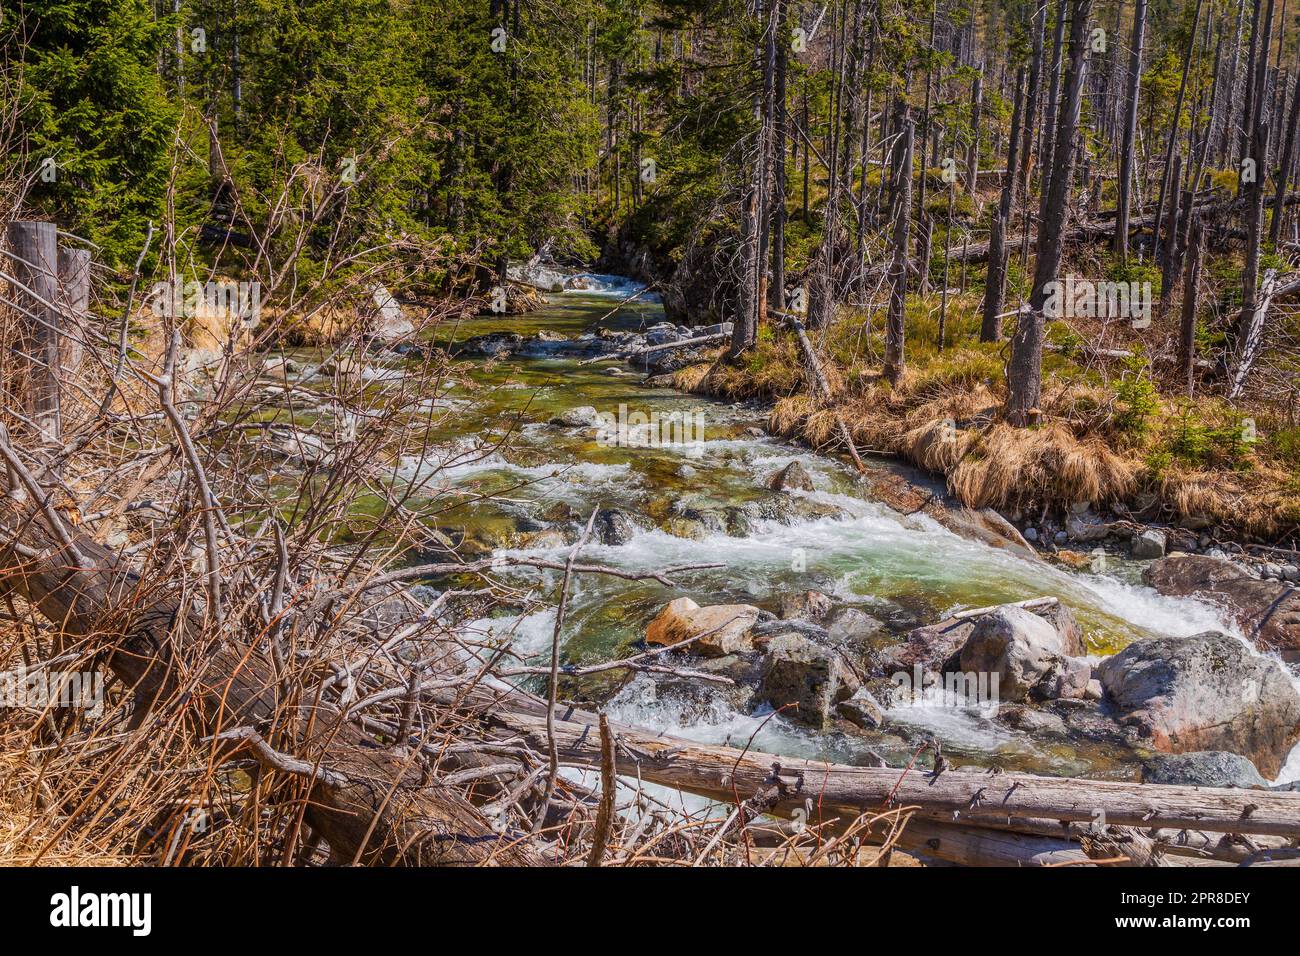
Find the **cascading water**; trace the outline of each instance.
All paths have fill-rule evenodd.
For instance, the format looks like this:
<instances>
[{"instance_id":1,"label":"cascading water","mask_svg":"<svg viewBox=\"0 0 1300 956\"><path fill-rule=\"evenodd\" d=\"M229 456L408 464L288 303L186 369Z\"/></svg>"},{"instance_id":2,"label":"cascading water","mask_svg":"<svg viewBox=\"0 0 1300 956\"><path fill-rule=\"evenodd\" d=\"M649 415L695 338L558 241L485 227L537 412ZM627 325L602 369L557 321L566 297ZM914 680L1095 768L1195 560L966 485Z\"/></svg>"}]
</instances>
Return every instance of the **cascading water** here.
<instances>
[{"instance_id":1,"label":"cascading water","mask_svg":"<svg viewBox=\"0 0 1300 956\"><path fill-rule=\"evenodd\" d=\"M762 408L732 405L642 384L638 375L611 373L612 363L581 365L576 358L514 356L474 370L472 388L452 387L429 406L457 411L435 448L397 464L398 481L433 480L465 495L464 504L439 519L486 550L564 558L573 533L594 509L620 509L631 525L619 545L589 543L582 559L631 571L716 561L721 567L675 574L677 587L585 574L573 584L563 648L565 662L580 665L612 659L642 639L649 619L670 599L687 595L702 605L744 602L774 609L781 595L814 588L867 613L898 633L961 609L1055 595L1074 611L1096 658L1144 636L1236 630L1216 609L1193 600L1163 597L1138 583L1137 568L1116 561L1102 573L1071 572L962 539L923 516L905 517L869 499L854 472L839 462L764 435ZM889 710L888 732L816 733L711 687L607 672L614 683L570 689L601 693L613 718L700 741L748 744L764 750L855 763L874 753L905 762L929 734L964 761L1049 773L1131 776L1134 768L1104 748L1066 748L967 710L914 704ZM640 289L629 279L590 275L576 288L553 294L544 310L520 317L483 317L457 329L457 339L503 330L529 336L543 330L572 337L595 329L644 330L663 321L663 311L648 294L613 309ZM507 638L515 654L534 663L549 655L558 575L520 571L517 582L537 598L514 615L466 624L466 634ZM791 493L799 508L794 518L748 520L742 529L682 528L681 513L743 505L763 497L762 478L793 461L799 461L812 477L813 491ZM638 415L630 433L675 416L691 416L704 427L684 442L620 444L611 440L611 421ZM1293 759L1283 778L1300 775L1300 759ZM568 538L536 531L568 527Z\"/></svg>"}]
</instances>

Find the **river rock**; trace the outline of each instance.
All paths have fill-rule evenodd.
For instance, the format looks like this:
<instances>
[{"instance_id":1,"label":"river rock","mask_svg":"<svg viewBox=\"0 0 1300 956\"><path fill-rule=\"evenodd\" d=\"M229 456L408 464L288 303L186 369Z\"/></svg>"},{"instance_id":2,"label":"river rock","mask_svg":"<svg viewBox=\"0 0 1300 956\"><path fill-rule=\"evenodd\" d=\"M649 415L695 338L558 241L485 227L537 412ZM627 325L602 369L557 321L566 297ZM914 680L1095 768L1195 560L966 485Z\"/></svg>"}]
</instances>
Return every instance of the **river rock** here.
<instances>
[{"instance_id":1,"label":"river rock","mask_svg":"<svg viewBox=\"0 0 1300 956\"><path fill-rule=\"evenodd\" d=\"M870 647L874 639L884 634L886 630L885 623L856 607L843 607L831 615L826 624L829 642L835 645L860 650Z\"/></svg>"},{"instance_id":2,"label":"river rock","mask_svg":"<svg viewBox=\"0 0 1300 956\"><path fill-rule=\"evenodd\" d=\"M885 721L884 710L871 692L864 687L859 687L852 696L837 705L837 714L862 729L875 729L881 727Z\"/></svg>"},{"instance_id":3,"label":"river rock","mask_svg":"<svg viewBox=\"0 0 1300 956\"><path fill-rule=\"evenodd\" d=\"M682 597L665 605L647 627L646 643L663 646L672 646L709 631L719 630L689 646L690 650L701 655L716 657L753 650L753 641L749 631L758 619L759 609L750 605L716 605L702 608L690 598Z\"/></svg>"},{"instance_id":4,"label":"river rock","mask_svg":"<svg viewBox=\"0 0 1300 956\"><path fill-rule=\"evenodd\" d=\"M597 426L600 422L600 415L594 407L585 405L571 408L551 420L551 424L573 428Z\"/></svg>"},{"instance_id":5,"label":"river rock","mask_svg":"<svg viewBox=\"0 0 1300 956\"><path fill-rule=\"evenodd\" d=\"M676 326L671 323L663 322L653 326L645 331L645 339L647 344L652 346L670 343L678 341L681 337L677 330Z\"/></svg>"},{"instance_id":6,"label":"river rock","mask_svg":"<svg viewBox=\"0 0 1300 956\"><path fill-rule=\"evenodd\" d=\"M1226 750L1249 757L1265 776L1275 777L1292 746L1300 737L1300 698L1285 671L1276 661L1253 654L1241 641L1215 631L1188 637L1162 637L1138 641L1101 663L1098 673L1107 697L1114 705L1122 723L1133 728L1157 751L1179 753L1201 750Z\"/></svg>"},{"instance_id":7,"label":"river rock","mask_svg":"<svg viewBox=\"0 0 1300 956\"><path fill-rule=\"evenodd\" d=\"M810 475L801 463L797 461L793 461L782 468L768 476L764 481L765 486L774 491L783 491L800 490L810 492L815 489Z\"/></svg>"},{"instance_id":8,"label":"river rock","mask_svg":"<svg viewBox=\"0 0 1300 956\"><path fill-rule=\"evenodd\" d=\"M851 697L860 684L837 653L822 647L800 634L782 634L769 640L757 696L779 709L790 704L798 705L781 711L786 717L818 729L825 728L837 703Z\"/></svg>"},{"instance_id":9,"label":"river rock","mask_svg":"<svg viewBox=\"0 0 1300 956\"><path fill-rule=\"evenodd\" d=\"M1144 765L1141 780L1145 783L1214 787L1267 788L1269 784L1248 759L1237 754L1223 751L1198 751L1179 754L1157 754Z\"/></svg>"},{"instance_id":10,"label":"river rock","mask_svg":"<svg viewBox=\"0 0 1300 956\"><path fill-rule=\"evenodd\" d=\"M1164 533L1155 529L1148 529L1133 537L1130 543L1130 553L1133 558L1141 560L1159 559L1165 556L1167 540Z\"/></svg>"},{"instance_id":11,"label":"river rock","mask_svg":"<svg viewBox=\"0 0 1300 956\"><path fill-rule=\"evenodd\" d=\"M922 671L960 669L959 653L974 631L978 618L949 618L934 624L922 626L909 631L903 642L891 646L882 651L879 660L886 674L919 666ZM1030 613L1045 620L1058 632L1065 656L1081 656L1085 651L1080 628L1070 609L1059 601L1029 609Z\"/></svg>"},{"instance_id":12,"label":"river rock","mask_svg":"<svg viewBox=\"0 0 1300 956\"><path fill-rule=\"evenodd\" d=\"M998 695L1013 701L1022 701L1044 681L1075 670L1071 665L1062 663L1066 657L1066 640L1052 624L1027 610L1012 606L1003 606L978 619L960 653L959 666L963 672L998 674ZM1077 696L1082 696L1089 674L1079 683Z\"/></svg>"},{"instance_id":13,"label":"river rock","mask_svg":"<svg viewBox=\"0 0 1300 956\"><path fill-rule=\"evenodd\" d=\"M1116 530L1116 524L1102 521L1096 514L1089 512L1082 514L1072 513L1066 517L1066 533L1069 540L1084 542L1096 542L1104 540Z\"/></svg>"},{"instance_id":14,"label":"river rock","mask_svg":"<svg viewBox=\"0 0 1300 956\"><path fill-rule=\"evenodd\" d=\"M1162 594L1177 596L1193 596L1204 599L1223 607L1242 630L1260 649L1275 651L1288 663L1300 663L1300 591L1280 582L1258 580L1232 562L1208 556L1179 555L1167 557L1152 564L1144 571L1144 581Z\"/></svg>"},{"instance_id":15,"label":"river rock","mask_svg":"<svg viewBox=\"0 0 1300 956\"><path fill-rule=\"evenodd\" d=\"M464 341L455 351L459 354L484 356L489 357L507 354L519 348L524 341L524 337L518 333L497 332L472 337Z\"/></svg>"},{"instance_id":16,"label":"river rock","mask_svg":"<svg viewBox=\"0 0 1300 956\"><path fill-rule=\"evenodd\" d=\"M1066 733L1066 724L1063 718L1053 712L1019 704L1000 704L995 720L1008 726L1032 734L1055 734L1062 735Z\"/></svg>"},{"instance_id":17,"label":"river rock","mask_svg":"<svg viewBox=\"0 0 1300 956\"><path fill-rule=\"evenodd\" d=\"M1090 698L1090 686L1093 682L1091 665L1085 660L1076 657L1060 656L1054 662L1047 675L1042 678L1035 689L1037 695L1047 700L1068 699L1078 700L1099 698Z\"/></svg>"},{"instance_id":18,"label":"river rock","mask_svg":"<svg viewBox=\"0 0 1300 956\"><path fill-rule=\"evenodd\" d=\"M617 509L600 509L597 514L594 527L600 542L607 545L622 545L631 540L636 531L636 526L624 511Z\"/></svg>"},{"instance_id":19,"label":"river rock","mask_svg":"<svg viewBox=\"0 0 1300 956\"><path fill-rule=\"evenodd\" d=\"M799 619L819 624L826 619L832 608L831 598L818 591L808 590L799 593L781 595L779 607L779 617L783 620Z\"/></svg>"},{"instance_id":20,"label":"river rock","mask_svg":"<svg viewBox=\"0 0 1300 956\"><path fill-rule=\"evenodd\" d=\"M568 543L563 533L555 529L541 529L543 530L521 532L518 538L517 547L525 549L555 549L564 547Z\"/></svg>"},{"instance_id":21,"label":"river rock","mask_svg":"<svg viewBox=\"0 0 1300 956\"><path fill-rule=\"evenodd\" d=\"M841 520L849 516L845 510L836 506L807 497L783 492L778 492L741 506L739 510L749 520L770 520L785 525L791 525L801 522L828 519Z\"/></svg>"}]
</instances>

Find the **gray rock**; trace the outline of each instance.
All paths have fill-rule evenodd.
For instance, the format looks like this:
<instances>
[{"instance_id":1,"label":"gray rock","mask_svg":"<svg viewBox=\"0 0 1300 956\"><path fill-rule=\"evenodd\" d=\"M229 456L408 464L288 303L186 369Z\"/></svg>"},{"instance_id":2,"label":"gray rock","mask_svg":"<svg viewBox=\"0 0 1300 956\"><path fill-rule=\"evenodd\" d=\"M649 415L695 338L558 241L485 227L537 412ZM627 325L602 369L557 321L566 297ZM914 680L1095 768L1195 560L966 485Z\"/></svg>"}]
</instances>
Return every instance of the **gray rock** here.
<instances>
[{"instance_id":1,"label":"gray rock","mask_svg":"<svg viewBox=\"0 0 1300 956\"><path fill-rule=\"evenodd\" d=\"M599 414L593 406L579 406L571 409L552 419L550 423L570 427L587 427L596 425L600 422Z\"/></svg>"},{"instance_id":2,"label":"gray rock","mask_svg":"<svg viewBox=\"0 0 1300 956\"><path fill-rule=\"evenodd\" d=\"M414 327L411 321L404 315L401 307L386 287L381 284L374 286L371 292L376 314L373 329L376 339L382 342L391 342L403 339L413 334Z\"/></svg>"},{"instance_id":3,"label":"gray rock","mask_svg":"<svg viewBox=\"0 0 1300 956\"><path fill-rule=\"evenodd\" d=\"M1059 657L1053 664L1052 669L1038 684L1034 689L1036 695L1048 700L1067 699L1081 700L1087 698L1089 685L1092 680L1092 667L1086 660L1073 657Z\"/></svg>"},{"instance_id":4,"label":"gray rock","mask_svg":"<svg viewBox=\"0 0 1300 956\"><path fill-rule=\"evenodd\" d=\"M659 323L646 331L645 338L648 345L659 345L679 341L681 337L676 327L670 323Z\"/></svg>"},{"instance_id":5,"label":"gray rock","mask_svg":"<svg viewBox=\"0 0 1300 956\"><path fill-rule=\"evenodd\" d=\"M1300 566L1289 564L1282 567L1282 578L1288 582L1300 582Z\"/></svg>"},{"instance_id":6,"label":"gray rock","mask_svg":"<svg viewBox=\"0 0 1300 956\"><path fill-rule=\"evenodd\" d=\"M1034 527L1027 527L1023 532L1024 538L1031 543L1039 541L1039 533Z\"/></svg>"},{"instance_id":7,"label":"gray rock","mask_svg":"<svg viewBox=\"0 0 1300 956\"><path fill-rule=\"evenodd\" d=\"M814 487L811 477L805 468L797 461L792 461L784 467L768 476L764 480L765 486L775 491L788 491L792 490L813 491Z\"/></svg>"},{"instance_id":8,"label":"gray rock","mask_svg":"<svg viewBox=\"0 0 1300 956\"><path fill-rule=\"evenodd\" d=\"M1066 723L1058 714L1019 704L1000 704L996 720L1010 727L1032 734L1041 734L1045 733L1062 734L1066 732Z\"/></svg>"},{"instance_id":9,"label":"gray rock","mask_svg":"<svg viewBox=\"0 0 1300 956\"><path fill-rule=\"evenodd\" d=\"M881 727L885 721L884 711L873 695L865 688L859 688L852 696L838 704L837 711L841 717L864 729L875 729Z\"/></svg>"},{"instance_id":10,"label":"gray rock","mask_svg":"<svg viewBox=\"0 0 1300 956\"><path fill-rule=\"evenodd\" d=\"M1130 553L1133 558L1143 560L1151 560L1165 557L1167 543L1165 533L1154 529L1149 529L1133 537L1130 544Z\"/></svg>"},{"instance_id":11,"label":"gray rock","mask_svg":"<svg viewBox=\"0 0 1300 956\"><path fill-rule=\"evenodd\" d=\"M1267 788L1269 784L1248 759L1233 753L1222 751L1198 751L1179 754L1157 754L1143 766L1142 781L1146 783L1217 787L1254 788Z\"/></svg>"},{"instance_id":12,"label":"gray rock","mask_svg":"<svg viewBox=\"0 0 1300 956\"><path fill-rule=\"evenodd\" d=\"M1067 517L1066 526L1066 534L1070 540L1082 542L1097 542L1109 537L1114 529L1112 524L1104 522L1094 514L1072 514Z\"/></svg>"},{"instance_id":13,"label":"gray rock","mask_svg":"<svg viewBox=\"0 0 1300 956\"><path fill-rule=\"evenodd\" d=\"M1020 702L1057 668L1057 660L1066 656L1066 643L1055 627L1029 611L1012 606L1004 606L978 619L960 653L960 669L967 672L998 674L998 692L1001 698Z\"/></svg>"},{"instance_id":14,"label":"gray rock","mask_svg":"<svg viewBox=\"0 0 1300 956\"><path fill-rule=\"evenodd\" d=\"M807 638L797 634L783 634L769 640L758 692L759 697L778 709L790 704L796 705L781 712L789 718L818 729L826 728L835 704L850 697L858 688L859 682L837 653L818 646Z\"/></svg>"},{"instance_id":15,"label":"gray rock","mask_svg":"<svg viewBox=\"0 0 1300 956\"><path fill-rule=\"evenodd\" d=\"M883 623L869 614L855 607L844 607L833 613L827 623L828 638L832 644L860 649L869 645L872 638L882 634L886 629Z\"/></svg>"},{"instance_id":16,"label":"gray rock","mask_svg":"<svg viewBox=\"0 0 1300 956\"><path fill-rule=\"evenodd\" d=\"M823 593L811 590L780 596L779 615L782 620L800 619L814 623L820 623L828 617L832 608L831 599Z\"/></svg>"},{"instance_id":17,"label":"gray rock","mask_svg":"<svg viewBox=\"0 0 1300 956\"><path fill-rule=\"evenodd\" d=\"M1225 608L1244 633L1249 634L1260 649L1275 651L1287 662L1300 664L1300 593L1280 582L1259 580L1232 562L1207 556L1168 556L1148 566L1144 572L1143 580L1162 594L1182 597L1195 596Z\"/></svg>"},{"instance_id":18,"label":"gray rock","mask_svg":"<svg viewBox=\"0 0 1300 956\"><path fill-rule=\"evenodd\" d=\"M626 513L618 509L601 509L597 514L595 524L595 530L601 543L608 545L622 545L630 541L636 531L636 527Z\"/></svg>"},{"instance_id":19,"label":"gray rock","mask_svg":"<svg viewBox=\"0 0 1300 956\"><path fill-rule=\"evenodd\" d=\"M1134 728L1152 749L1172 754L1206 750L1225 750L1249 757L1265 776L1275 777L1291 748L1300 737L1300 697L1285 670L1274 660L1253 654L1241 641L1215 631L1184 638L1164 637L1138 641L1101 663L1098 676L1122 724Z\"/></svg>"}]
</instances>

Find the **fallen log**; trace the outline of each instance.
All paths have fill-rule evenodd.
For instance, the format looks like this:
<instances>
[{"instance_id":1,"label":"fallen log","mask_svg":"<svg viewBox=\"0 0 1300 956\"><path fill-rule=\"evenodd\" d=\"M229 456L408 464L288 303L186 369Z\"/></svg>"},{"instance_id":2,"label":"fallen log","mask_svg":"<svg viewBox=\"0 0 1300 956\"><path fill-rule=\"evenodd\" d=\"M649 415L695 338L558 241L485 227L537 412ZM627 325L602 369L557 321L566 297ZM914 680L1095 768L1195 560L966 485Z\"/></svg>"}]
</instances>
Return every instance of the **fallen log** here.
<instances>
[{"instance_id":1,"label":"fallen log","mask_svg":"<svg viewBox=\"0 0 1300 956\"><path fill-rule=\"evenodd\" d=\"M903 806L917 806L917 815L942 822L972 825L1016 817L1090 823L1101 813L1109 826L1158 827L1300 838L1300 794L1035 776L1030 774L950 770L935 777L923 771L848 766L709 745L615 726L621 767L642 779L729 803L768 787L780 791L768 812L785 816L812 801L811 822L820 814L840 817ZM599 736L593 720L574 720L576 713L556 723L555 732L562 764L594 768L600 766ZM483 715L488 724L521 736L537 746L546 739L544 720L533 714L499 709Z\"/></svg>"},{"instance_id":2,"label":"fallen log","mask_svg":"<svg viewBox=\"0 0 1300 956\"><path fill-rule=\"evenodd\" d=\"M578 365L586 365L604 361L622 360L664 351L681 348L689 348L704 345L724 342L730 338L730 333L713 333L707 335L694 337L689 339L655 345L635 350L626 350L607 354L579 361Z\"/></svg>"},{"instance_id":3,"label":"fallen log","mask_svg":"<svg viewBox=\"0 0 1300 956\"><path fill-rule=\"evenodd\" d=\"M306 782L305 820L328 843L334 858L345 863L419 865L538 864L535 855L492 829L484 815L455 792L425 778L404 752L379 748L372 738L332 707L320 702L291 709L281 706L274 667L266 655L227 634L219 642L204 634L201 618L172 594L146 592L138 575L119 563L111 551L80 535L74 542L79 561L70 561L57 537L10 494L0 494L1 584L14 588L63 634L84 639L87 652L102 650L109 668L138 696L140 709L178 694L190 696L201 718L193 732L196 740L209 739L224 759L237 749L247 749L266 766L302 776ZM292 757L271 750L267 740L292 753ZM22 527L22 543L15 542L13 529Z\"/></svg>"}]
</instances>

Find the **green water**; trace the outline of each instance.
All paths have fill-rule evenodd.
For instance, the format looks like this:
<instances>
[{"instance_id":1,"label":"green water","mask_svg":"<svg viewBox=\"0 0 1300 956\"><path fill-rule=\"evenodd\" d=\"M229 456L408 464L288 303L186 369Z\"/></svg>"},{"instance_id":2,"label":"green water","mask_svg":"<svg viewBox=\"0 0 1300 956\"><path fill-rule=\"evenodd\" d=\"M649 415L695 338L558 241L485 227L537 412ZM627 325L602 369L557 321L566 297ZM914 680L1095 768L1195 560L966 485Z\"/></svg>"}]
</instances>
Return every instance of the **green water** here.
<instances>
[{"instance_id":1,"label":"green water","mask_svg":"<svg viewBox=\"0 0 1300 956\"><path fill-rule=\"evenodd\" d=\"M376 464L376 472L395 485L415 489L409 508L468 557L504 550L563 558L593 508L620 508L639 527L630 542L619 546L591 543L582 560L640 571L693 563L719 563L721 567L675 574L676 587L584 574L575 585L564 637L564 662L585 665L628 653L641 641L646 624L664 603L683 594L704 605L746 601L774 611L783 593L813 588L872 614L897 634L958 609L1055 594L1075 611L1097 655L1155 633L1192 633L1224 625L1207 606L1162 597L1133 583L1136 569L1119 565L1102 575L1070 573L957 538L925 518L904 518L869 499L855 474L842 463L754 432L764 422L765 411L647 386L622 363L512 357L471 360L411 417L417 440ZM626 684L616 672L597 682L566 686L569 693L602 699L617 690L608 707L622 719L707 741L745 740L758 729L755 747L842 760L858 760L867 748L904 761L926 732L944 740L946 753L971 761L1057 773L1130 774L1121 753L1047 743L981 718L941 711L899 714L891 732L814 734L783 720L732 708L724 696L653 685L645 676ZM639 329L663 320L659 306L643 303L618 308L610 298L565 294L551 297L547 308L527 316L477 318L437 330L439 343L500 331L576 335L594 328ZM758 521L734 533L706 532L680 519L681 509L734 506L770 497L761 480L794 459L811 473L817 490L801 497L809 511L836 511L838 517L809 517L790 525ZM520 590L510 614L467 624L465 634L485 640L507 640L520 661L539 661L549 652L558 574L516 570L501 575ZM552 426L551 420L581 405L603 412L684 413L703 418L703 442L656 447L622 447L602 440L597 428ZM367 358L369 364L388 368L365 392L374 403L393 399L415 360ZM321 424L320 412L300 415L298 425ZM309 366L322 356L302 352L294 358ZM321 389L328 380L308 378L304 387Z\"/></svg>"}]
</instances>

